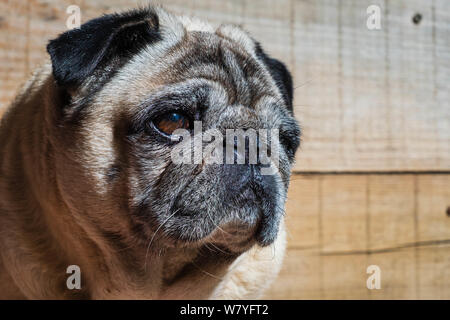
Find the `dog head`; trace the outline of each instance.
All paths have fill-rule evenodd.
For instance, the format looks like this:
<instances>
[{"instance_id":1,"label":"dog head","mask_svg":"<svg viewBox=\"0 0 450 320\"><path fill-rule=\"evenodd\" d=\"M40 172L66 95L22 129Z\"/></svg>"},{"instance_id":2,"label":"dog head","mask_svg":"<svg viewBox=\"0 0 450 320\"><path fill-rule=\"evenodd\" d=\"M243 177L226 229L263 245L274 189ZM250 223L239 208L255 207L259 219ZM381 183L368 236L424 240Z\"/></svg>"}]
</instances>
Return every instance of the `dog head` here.
<instances>
[{"instance_id":1,"label":"dog head","mask_svg":"<svg viewBox=\"0 0 450 320\"><path fill-rule=\"evenodd\" d=\"M88 22L78 28L66 32L48 44L57 91L57 136L54 141L61 153L55 156L58 184L63 199L77 220L104 236L133 239L147 246L150 239L160 247L196 246L209 241L231 251L242 251L256 241L263 246L271 244L275 239L283 214L291 167L299 141L299 128L293 116L292 103L293 88L290 74L282 63L267 56L258 43L238 27L225 25L216 29L202 22L172 15L159 8L146 8L118 14L106 15ZM248 135L243 138L245 148L238 148L237 141L241 138L227 136L227 129L240 129ZM180 163L173 160L180 147L199 146L183 154L192 161ZM266 149L269 161L264 163L260 151ZM276 168L269 175L262 172L268 167ZM258 151L252 163L250 150ZM238 157L244 158L244 163L238 164ZM181 129L190 134L180 136ZM215 148L209 149L209 142L214 143ZM251 129L257 137L248 134Z\"/></svg>"}]
</instances>

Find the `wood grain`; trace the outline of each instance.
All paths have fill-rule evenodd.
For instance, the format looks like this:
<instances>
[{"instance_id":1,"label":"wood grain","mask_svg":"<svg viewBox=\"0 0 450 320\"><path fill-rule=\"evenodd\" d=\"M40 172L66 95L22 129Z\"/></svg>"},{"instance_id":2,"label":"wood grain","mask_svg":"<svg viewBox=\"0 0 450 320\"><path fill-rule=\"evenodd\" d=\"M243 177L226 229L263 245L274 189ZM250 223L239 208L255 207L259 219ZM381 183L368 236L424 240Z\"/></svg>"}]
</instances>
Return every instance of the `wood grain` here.
<instances>
[{"instance_id":1,"label":"wood grain","mask_svg":"<svg viewBox=\"0 0 450 320\"><path fill-rule=\"evenodd\" d=\"M448 18L450 10L450 3L446 1L295 1L295 85L305 84L296 90L295 101L297 114L304 127L304 145L298 156L297 171L421 171L448 170L450 166L450 110L448 102L449 88L450 67ZM367 30L366 25L366 8L371 4L379 4L382 13L381 30ZM422 14L422 21L417 25L412 22L412 18L417 12Z\"/></svg>"},{"instance_id":2,"label":"wood grain","mask_svg":"<svg viewBox=\"0 0 450 320\"><path fill-rule=\"evenodd\" d=\"M313 175L295 175L292 179L287 206L287 224L289 232L289 246L282 272L266 297L276 299L414 299L423 298L450 299L450 217L445 213L450 204L450 175L421 174L411 175L398 174L344 175L317 174ZM381 290L369 290L366 286L368 265L378 265L381 270Z\"/></svg>"},{"instance_id":3,"label":"wood grain","mask_svg":"<svg viewBox=\"0 0 450 320\"><path fill-rule=\"evenodd\" d=\"M9 103L11 102L22 81L27 77L29 69L27 64L29 27L28 24L28 4L26 0L20 0L18 1L0 1L0 116Z\"/></svg>"},{"instance_id":4,"label":"wood grain","mask_svg":"<svg viewBox=\"0 0 450 320\"><path fill-rule=\"evenodd\" d=\"M236 23L248 30L261 42L270 54L286 62L294 74L296 115L303 127L303 142L295 168L296 172L353 171L450 171L450 37L449 21L450 3L445 0L413 0L406 2L378 0L315 1L283 0L278 2L249 0L241 1L200 0L194 1L166 0L160 2L175 13L199 16L214 23ZM1 0L0 5L0 62L0 103L4 106L10 102L21 83L27 78L30 72L46 58L45 43L65 29L66 15L67 5L74 4L81 6L82 22L104 13L123 10L146 2L117 0L111 1L27 0L11 1ZM381 30L370 30L366 27L367 7L374 4L381 6ZM411 19L418 12L423 17L419 24L414 24Z\"/></svg>"},{"instance_id":5,"label":"wood grain","mask_svg":"<svg viewBox=\"0 0 450 320\"><path fill-rule=\"evenodd\" d=\"M239 24L252 33L271 55L287 63L293 74L295 86L295 113L303 128L303 141L294 170L298 173L314 173L293 176L288 197L287 212L289 248L282 273L266 297L293 299L353 298L357 299L420 298L450 299L450 218L445 214L450 202L450 3L446 0L420 0L398 1L376 0L280 0L276 4L268 0L165 0L160 3L178 14L194 15L209 20L214 24L227 23ZM82 23L101 14L147 4L146 1L105 0L0 0L0 116L34 68L47 58L46 42L66 30L67 6L73 4L81 6ZM372 264L380 266L382 273L382 290L366 289L366 267ZM381 8L381 30L368 30L366 8L374 4ZM413 23L412 17L419 12L422 18L418 24Z\"/></svg>"}]
</instances>

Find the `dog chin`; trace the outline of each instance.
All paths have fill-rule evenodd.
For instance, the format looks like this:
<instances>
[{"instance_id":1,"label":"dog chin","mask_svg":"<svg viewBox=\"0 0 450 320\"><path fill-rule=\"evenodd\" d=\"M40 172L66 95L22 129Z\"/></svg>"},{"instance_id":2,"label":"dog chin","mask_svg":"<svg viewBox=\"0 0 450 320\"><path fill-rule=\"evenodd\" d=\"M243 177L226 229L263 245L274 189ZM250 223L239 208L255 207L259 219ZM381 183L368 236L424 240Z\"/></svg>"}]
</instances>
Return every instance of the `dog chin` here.
<instances>
[{"instance_id":1,"label":"dog chin","mask_svg":"<svg viewBox=\"0 0 450 320\"><path fill-rule=\"evenodd\" d=\"M209 221L208 223L190 220L196 215L182 215L173 218L171 225L164 231L165 237L164 245L172 248L193 247L199 247L206 246L213 250L230 253L243 253L256 244L262 247L270 245L275 241L278 230L278 225L272 224L273 225L264 224L262 217L262 210L256 207L252 210L245 210L245 212L254 211L243 220L236 220L216 225ZM270 239L266 236L270 233ZM187 221L186 216L190 221Z\"/></svg>"}]
</instances>

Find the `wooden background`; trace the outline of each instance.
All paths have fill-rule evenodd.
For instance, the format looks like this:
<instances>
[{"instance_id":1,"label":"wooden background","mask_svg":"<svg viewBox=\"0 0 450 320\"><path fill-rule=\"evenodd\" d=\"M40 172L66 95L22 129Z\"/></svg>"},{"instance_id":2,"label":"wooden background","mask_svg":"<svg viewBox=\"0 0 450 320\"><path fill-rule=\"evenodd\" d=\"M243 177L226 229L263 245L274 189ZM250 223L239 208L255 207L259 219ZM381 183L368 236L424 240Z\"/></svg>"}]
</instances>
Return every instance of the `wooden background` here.
<instances>
[{"instance_id":1,"label":"wooden background","mask_svg":"<svg viewBox=\"0 0 450 320\"><path fill-rule=\"evenodd\" d=\"M287 206L289 234L289 248L281 275L266 297L278 299L334 299L338 298L373 299L450 299L450 148L450 1L446 0L278 0L190 0L159 1L176 13L192 15L207 19L213 23L238 23L252 33L264 46L269 53L285 62L293 72L295 83L295 111L303 129L303 145L298 153ZM47 41L66 29L66 8L73 4L80 5L83 22L102 13L129 8L143 1L109 0L0 0L0 112L11 101L20 85L46 56L45 47ZM367 7L373 3L381 7L381 30L370 30L366 27ZM381 270L381 290L369 290L366 286L368 265L378 265ZM419 14L423 17L419 23L414 23L412 17Z\"/></svg>"}]
</instances>

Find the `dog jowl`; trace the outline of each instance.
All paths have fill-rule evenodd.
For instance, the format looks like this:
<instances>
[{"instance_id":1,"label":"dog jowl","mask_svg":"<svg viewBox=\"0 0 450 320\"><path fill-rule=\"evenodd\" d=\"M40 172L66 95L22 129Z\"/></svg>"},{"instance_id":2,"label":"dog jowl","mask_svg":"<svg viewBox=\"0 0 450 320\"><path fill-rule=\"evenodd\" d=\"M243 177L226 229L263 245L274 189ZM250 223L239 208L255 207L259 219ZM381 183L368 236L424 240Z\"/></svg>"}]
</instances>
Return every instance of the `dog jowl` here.
<instances>
[{"instance_id":1,"label":"dog jowl","mask_svg":"<svg viewBox=\"0 0 450 320\"><path fill-rule=\"evenodd\" d=\"M282 63L268 56L251 36L236 26L222 25L217 28L195 19L175 16L158 7L148 7L117 14L105 15L64 33L49 42L47 49L51 62L43 66L24 87L2 120L0 131L0 231L1 243L0 278L6 297L43 298L67 297L100 298L256 298L278 272L284 248L284 207L292 163L299 144L300 131L292 110L292 82L290 74ZM66 290L64 270L72 263L80 266L83 286L76 292ZM236 277L244 277L248 265L261 275L248 290L236 290ZM185 144L193 145L191 161L174 161L173 155ZM262 258L268 252L272 255L271 243L280 256L270 262ZM37 278L34 270L43 270Z\"/></svg>"}]
</instances>

